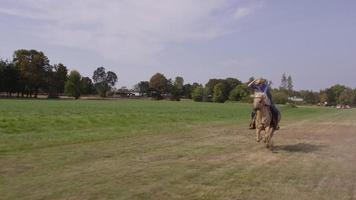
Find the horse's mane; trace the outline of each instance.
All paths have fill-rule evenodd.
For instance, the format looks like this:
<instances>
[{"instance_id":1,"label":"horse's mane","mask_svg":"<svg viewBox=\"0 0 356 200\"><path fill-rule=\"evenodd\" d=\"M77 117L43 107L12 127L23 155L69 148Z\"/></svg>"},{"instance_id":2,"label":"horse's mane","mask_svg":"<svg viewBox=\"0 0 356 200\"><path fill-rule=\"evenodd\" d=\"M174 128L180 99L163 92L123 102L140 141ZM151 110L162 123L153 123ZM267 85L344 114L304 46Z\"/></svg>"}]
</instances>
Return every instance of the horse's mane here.
<instances>
[{"instance_id":1,"label":"horse's mane","mask_svg":"<svg viewBox=\"0 0 356 200\"><path fill-rule=\"evenodd\" d=\"M254 98L260 98L264 99L265 105L270 106L271 104L270 100L266 94L262 92L255 92Z\"/></svg>"}]
</instances>

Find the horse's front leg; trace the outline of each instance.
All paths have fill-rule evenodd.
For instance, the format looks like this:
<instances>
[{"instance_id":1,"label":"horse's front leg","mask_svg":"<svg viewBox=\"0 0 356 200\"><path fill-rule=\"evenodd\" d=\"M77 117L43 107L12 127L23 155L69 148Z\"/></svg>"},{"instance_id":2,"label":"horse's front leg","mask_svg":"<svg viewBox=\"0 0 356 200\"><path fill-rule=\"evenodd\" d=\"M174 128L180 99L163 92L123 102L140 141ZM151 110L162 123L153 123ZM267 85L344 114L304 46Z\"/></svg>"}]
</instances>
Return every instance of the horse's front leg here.
<instances>
[{"instance_id":1,"label":"horse's front leg","mask_svg":"<svg viewBox=\"0 0 356 200\"><path fill-rule=\"evenodd\" d=\"M264 130L263 142L266 143L267 143L267 139L268 135L267 129Z\"/></svg>"},{"instance_id":2,"label":"horse's front leg","mask_svg":"<svg viewBox=\"0 0 356 200\"><path fill-rule=\"evenodd\" d=\"M271 141L273 136L274 130L274 128L272 127L268 127L266 131L266 146L267 148L271 147Z\"/></svg>"},{"instance_id":3,"label":"horse's front leg","mask_svg":"<svg viewBox=\"0 0 356 200\"><path fill-rule=\"evenodd\" d=\"M262 129L258 128L256 130L256 141L259 142L261 141L261 135L260 137L261 130Z\"/></svg>"}]
</instances>

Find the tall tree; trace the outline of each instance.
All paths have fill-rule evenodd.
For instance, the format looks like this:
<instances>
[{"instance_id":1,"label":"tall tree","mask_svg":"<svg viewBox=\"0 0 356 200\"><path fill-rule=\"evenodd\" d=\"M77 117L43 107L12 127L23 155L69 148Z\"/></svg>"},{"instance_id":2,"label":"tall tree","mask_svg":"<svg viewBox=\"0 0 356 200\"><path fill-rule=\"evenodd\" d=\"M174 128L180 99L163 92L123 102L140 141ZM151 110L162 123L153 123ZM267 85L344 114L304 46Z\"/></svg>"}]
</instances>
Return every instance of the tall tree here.
<instances>
[{"instance_id":1,"label":"tall tree","mask_svg":"<svg viewBox=\"0 0 356 200\"><path fill-rule=\"evenodd\" d=\"M65 86L65 82L67 81L68 76L68 72L67 67L60 63L56 65L54 65L51 69L50 67L47 71L46 77L47 75L47 85L43 87L45 88L45 89L48 93L48 97L50 98L54 98L58 97L58 94L60 94L64 93Z\"/></svg>"},{"instance_id":2,"label":"tall tree","mask_svg":"<svg viewBox=\"0 0 356 200\"><path fill-rule=\"evenodd\" d=\"M174 85L177 89L182 90L184 85L184 81L183 77L178 76L175 78Z\"/></svg>"},{"instance_id":3,"label":"tall tree","mask_svg":"<svg viewBox=\"0 0 356 200\"><path fill-rule=\"evenodd\" d=\"M66 66L61 63L58 63L60 64L54 66L54 70L56 75L57 83L57 87L58 93L64 93L65 85L66 80L67 82L68 76L68 70Z\"/></svg>"},{"instance_id":4,"label":"tall tree","mask_svg":"<svg viewBox=\"0 0 356 200\"><path fill-rule=\"evenodd\" d=\"M81 96L82 86L82 78L79 72L74 70L72 71L71 71L67 81L65 85L65 93L70 96L75 97L73 98L77 99Z\"/></svg>"},{"instance_id":5,"label":"tall tree","mask_svg":"<svg viewBox=\"0 0 356 200\"><path fill-rule=\"evenodd\" d=\"M288 82L287 77L285 73L283 73L281 80L281 82L280 89L285 90L289 89L288 88Z\"/></svg>"},{"instance_id":6,"label":"tall tree","mask_svg":"<svg viewBox=\"0 0 356 200\"><path fill-rule=\"evenodd\" d=\"M228 96L228 94L226 88L227 87L226 84L225 84L221 82L222 83L219 83L214 86L213 95L213 101L215 102L222 103L226 101Z\"/></svg>"},{"instance_id":7,"label":"tall tree","mask_svg":"<svg viewBox=\"0 0 356 200\"><path fill-rule=\"evenodd\" d=\"M95 89L94 85L92 81L89 77L83 77L81 80L82 93L83 95L87 95L94 94L95 93Z\"/></svg>"},{"instance_id":8,"label":"tall tree","mask_svg":"<svg viewBox=\"0 0 356 200\"><path fill-rule=\"evenodd\" d=\"M96 69L93 74L93 80L95 84L95 86L98 92L101 97L106 97L108 92L110 91L113 86L114 86L118 79L116 74L114 72L110 71L106 72L104 67L100 67Z\"/></svg>"},{"instance_id":9,"label":"tall tree","mask_svg":"<svg viewBox=\"0 0 356 200\"><path fill-rule=\"evenodd\" d=\"M138 91L141 96L146 95L150 94L149 93L149 82L147 81L142 81L138 83L137 88L138 86Z\"/></svg>"},{"instance_id":10,"label":"tall tree","mask_svg":"<svg viewBox=\"0 0 356 200\"><path fill-rule=\"evenodd\" d=\"M172 88L171 89L172 100L180 100L180 99L183 94L184 79L183 78L178 76L179 77L176 77Z\"/></svg>"},{"instance_id":11,"label":"tall tree","mask_svg":"<svg viewBox=\"0 0 356 200\"><path fill-rule=\"evenodd\" d=\"M184 84L183 87L183 96L188 99L191 99L192 98L191 95L193 87L191 84Z\"/></svg>"},{"instance_id":12,"label":"tall tree","mask_svg":"<svg viewBox=\"0 0 356 200\"><path fill-rule=\"evenodd\" d=\"M162 94L163 94L167 91L168 85L168 81L166 77L162 74L161 73L157 73L151 77L149 82L149 86L152 90L152 96L158 99L162 98Z\"/></svg>"},{"instance_id":13,"label":"tall tree","mask_svg":"<svg viewBox=\"0 0 356 200\"><path fill-rule=\"evenodd\" d=\"M293 81L291 76L289 75L287 79L287 88L290 93L293 92L293 86L294 88L293 84Z\"/></svg>"},{"instance_id":14,"label":"tall tree","mask_svg":"<svg viewBox=\"0 0 356 200\"><path fill-rule=\"evenodd\" d=\"M13 63L6 61L0 60L0 92L2 91L7 93L8 96L13 96L11 95L19 90L19 85L20 73L17 67L14 66Z\"/></svg>"},{"instance_id":15,"label":"tall tree","mask_svg":"<svg viewBox=\"0 0 356 200\"><path fill-rule=\"evenodd\" d=\"M34 97L37 97L38 90L47 83L46 73L51 70L51 66L49 64L49 60L44 53L34 50L29 50L21 49L14 52L13 61L16 67L20 70L21 80L23 84L23 91L27 93L30 97L34 94Z\"/></svg>"},{"instance_id":16,"label":"tall tree","mask_svg":"<svg viewBox=\"0 0 356 200\"><path fill-rule=\"evenodd\" d=\"M4 60L0 59L0 93L4 91L5 91L4 78L4 72L7 64Z\"/></svg>"}]
</instances>

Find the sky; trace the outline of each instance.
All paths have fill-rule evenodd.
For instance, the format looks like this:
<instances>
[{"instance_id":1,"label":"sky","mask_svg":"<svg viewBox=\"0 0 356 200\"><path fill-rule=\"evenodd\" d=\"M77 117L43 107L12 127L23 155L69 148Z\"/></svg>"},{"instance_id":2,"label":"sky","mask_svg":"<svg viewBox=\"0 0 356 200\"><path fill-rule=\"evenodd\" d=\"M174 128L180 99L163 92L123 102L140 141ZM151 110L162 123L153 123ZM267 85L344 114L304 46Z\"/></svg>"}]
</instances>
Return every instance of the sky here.
<instances>
[{"instance_id":1,"label":"sky","mask_svg":"<svg viewBox=\"0 0 356 200\"><path fill-rule=\"evenodd\" d=\"M234 77L246 82L252 76L265 78L273 82L273 87L278 87L283 73L293 76L295 89L308 89L316 91L338 83L356 88L356 1L352 0L191 0L28 0L0 0L0 58L11 59L14 51L18 49L34 49L45 52L52 64L62 63L72 70L78 70L82 75L91 77L94 70L101 66L116 73L119 79L117 87L125 86L130 87L142 80L147 80L157 72L163 73L167 78L183 77L186 83L198 82L204 84L211 78L221 78Z\"/></svg>"}]
</instances>

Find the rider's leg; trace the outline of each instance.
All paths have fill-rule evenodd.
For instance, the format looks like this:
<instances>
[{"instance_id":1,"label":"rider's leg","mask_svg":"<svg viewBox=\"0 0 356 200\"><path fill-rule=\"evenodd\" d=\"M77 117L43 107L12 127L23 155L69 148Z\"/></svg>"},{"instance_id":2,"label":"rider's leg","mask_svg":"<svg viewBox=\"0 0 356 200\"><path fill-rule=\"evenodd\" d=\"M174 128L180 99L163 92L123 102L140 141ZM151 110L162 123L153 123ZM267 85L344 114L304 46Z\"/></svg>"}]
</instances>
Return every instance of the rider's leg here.
<instances>
[{"instance_id":1,"label":"rider's leg","mask_svg":"<svg viewBox=\"0 0 356 200\"><path fill-rule=\"evenodd\" d=\"M279 130L278 118L279 112L275 105L273 103L270 108L271 108L272 116L274 123L274 128L277 130Z\"/></svg>"},{"instance_id":2,"label":"rider's leg","mask_svg":"<svg viewBox=\"0 0 356 200\"><path fill-rule=\"evenodd\" d=\"M256 112L254 111L252 111L251 116L251 121L249 127L249 129L255 129L256 128L255 121Z\"/></svg>"}]
</instances>

